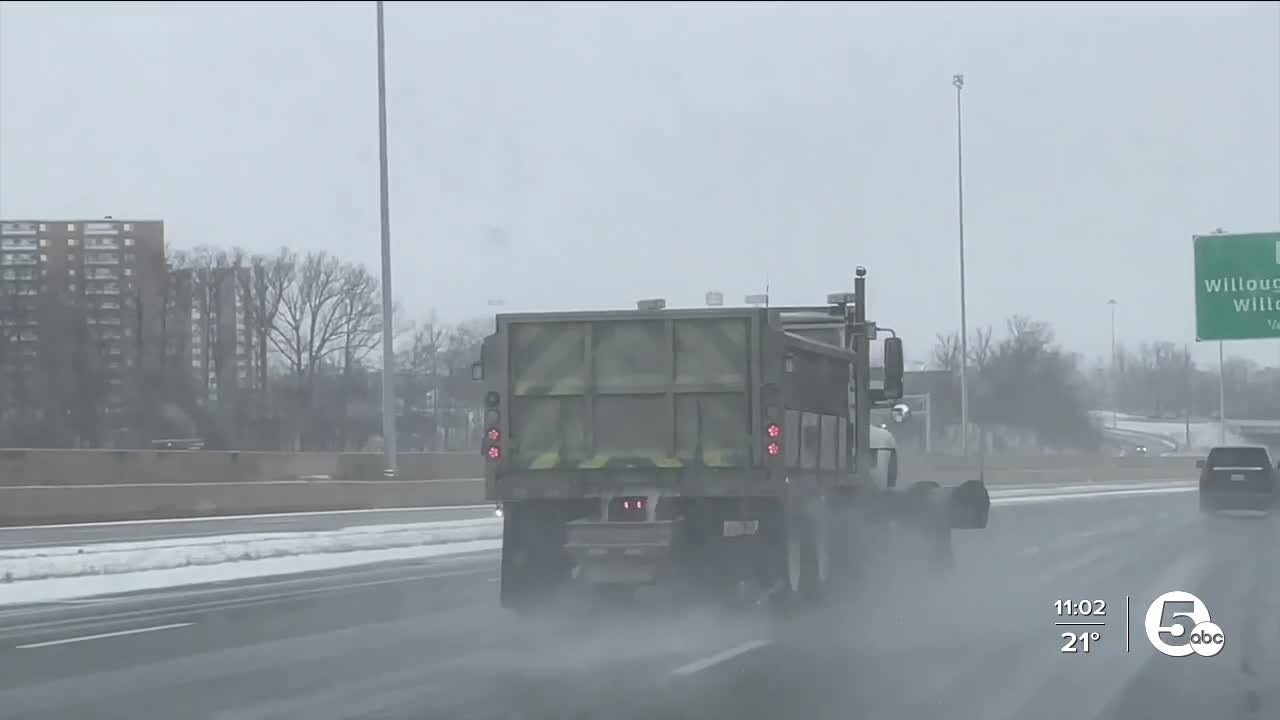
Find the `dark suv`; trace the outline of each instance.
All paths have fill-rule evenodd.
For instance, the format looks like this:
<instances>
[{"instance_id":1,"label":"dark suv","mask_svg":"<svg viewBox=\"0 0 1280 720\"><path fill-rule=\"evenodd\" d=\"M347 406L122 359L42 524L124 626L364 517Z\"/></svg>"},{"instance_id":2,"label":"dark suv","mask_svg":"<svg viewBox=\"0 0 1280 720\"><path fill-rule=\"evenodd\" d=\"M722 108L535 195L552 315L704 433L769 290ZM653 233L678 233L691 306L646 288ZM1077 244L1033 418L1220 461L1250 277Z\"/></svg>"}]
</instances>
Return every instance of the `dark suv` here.
<instances>
[{"instance_id":1,"label":"dark suv","mask_svg":"<svg viewBox=\"0 0 1280 720\"><path fill-rule=\"evenodd\" d=\"M1274 464L1267 448L1260 446L1226 446L1213 448L1205 460L1197 460L1197 466L1200 470L1199 491L1199 504L1202 512L1210 513L1221 510L1253 510L1269 512L1276 502L1278 478L1280 469Z\"/></svg>"}]
</instances>

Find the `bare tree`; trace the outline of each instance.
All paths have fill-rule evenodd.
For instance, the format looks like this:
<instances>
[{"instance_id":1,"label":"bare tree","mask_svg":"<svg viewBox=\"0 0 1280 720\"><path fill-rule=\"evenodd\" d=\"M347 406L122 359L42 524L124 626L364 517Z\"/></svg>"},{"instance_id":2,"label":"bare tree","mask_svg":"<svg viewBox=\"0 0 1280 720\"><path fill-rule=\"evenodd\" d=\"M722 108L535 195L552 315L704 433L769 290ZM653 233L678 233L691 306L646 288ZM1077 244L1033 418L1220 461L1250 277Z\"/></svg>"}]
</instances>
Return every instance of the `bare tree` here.
<instances>
[{"instance_id":1,"label":"bare tree","mask_svg":"<svg viewBox=\"0 0 1280 720\"><path fill-rule=\"evenodd\" d=\"M343 325L342 302L344 287L343 265L339 259L321 252L307 254L285 278L288 282L283 291L277 321L272 325L271 342L284 360L291 376L296 400L294 409L298 420L309 417L315 402L316 375L326 361L342 348ZM300 430L295 430L295 449L301 449L302 438Z\"/></svg>"},{"instance_id":2,"label":"bare tree","mask_svg":"<svg viewBox=\"0 0 1280 720\"><path fill-rule=\"evenodd\" d=\"M348 421L348 403L353 387L354 373L368 355L380 345L382 326L382 312L379 283L364 266L348 264L342 267L338 322L341 347L341 378L339 386L338 411L341 419L342 439L343 447L349 447L351 442Z\"/></svg>"}]
</instances>

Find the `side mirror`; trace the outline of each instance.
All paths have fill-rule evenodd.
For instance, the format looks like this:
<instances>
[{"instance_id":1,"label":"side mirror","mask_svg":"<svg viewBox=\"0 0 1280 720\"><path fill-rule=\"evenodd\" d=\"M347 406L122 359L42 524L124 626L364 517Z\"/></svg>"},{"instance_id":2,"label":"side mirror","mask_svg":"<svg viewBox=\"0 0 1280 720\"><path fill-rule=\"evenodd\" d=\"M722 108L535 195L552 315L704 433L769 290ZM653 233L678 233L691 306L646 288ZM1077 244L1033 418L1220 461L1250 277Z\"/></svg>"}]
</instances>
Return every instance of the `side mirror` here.
<instances>
[{"instance_id":1,"label":"side mirror","mask_svg":"<svg viewBox=\"0 0 1280 720\"><path fill-rule=\"evenodd\" d=\"M1205 461L1202 459L1196 459L1195 465L1197 469L1204 469L1205 465Z\"/></svg>"},{"instance_id":2,"label":"side mirror","mask_svg":"<svg viewBox=\"0 0 1280 720\"><path fill-rule=\"evenodd\" d=\"M471 367L471 376L473 381L484 381L484 370L482 362L474 362Z\"/></svg>"},{"instance_id":3,"label":"side mirror","mask_svg":"<svg viewBox=\"0 0 1280 720\"><path fill-rule=\"evenodd\" d=\"M900 399L903 394L904 356L902 340L894 335L885 339L884 344L884 391L887 399Z\"/></svg>"}]
</instances>

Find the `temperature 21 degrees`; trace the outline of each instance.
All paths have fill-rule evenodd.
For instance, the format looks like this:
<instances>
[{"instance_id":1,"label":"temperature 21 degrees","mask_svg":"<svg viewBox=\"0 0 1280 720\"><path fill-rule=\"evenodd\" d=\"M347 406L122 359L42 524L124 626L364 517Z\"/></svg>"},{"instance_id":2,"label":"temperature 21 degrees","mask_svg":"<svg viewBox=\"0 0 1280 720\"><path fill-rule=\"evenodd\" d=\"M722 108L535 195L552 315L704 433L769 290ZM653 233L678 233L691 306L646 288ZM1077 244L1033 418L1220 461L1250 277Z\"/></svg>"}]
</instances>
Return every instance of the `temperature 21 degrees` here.
<instances>
[{"instance_id":1,"label":"temperature 21 degrees","mask_svg":"<svg viewBox=\"0 0 1280 720\"><path fill-rule=\"evenodd\" d=\"M1067 632L1061 633L1061 637L1064 641L1064 645L1060 649L1062 653L1067 653L1072 654L1082 652L1088 654L1091 650L1092 643L1101 641L1101 635L1098 631L1074 633Z\"/></svg>"}]
</instances>

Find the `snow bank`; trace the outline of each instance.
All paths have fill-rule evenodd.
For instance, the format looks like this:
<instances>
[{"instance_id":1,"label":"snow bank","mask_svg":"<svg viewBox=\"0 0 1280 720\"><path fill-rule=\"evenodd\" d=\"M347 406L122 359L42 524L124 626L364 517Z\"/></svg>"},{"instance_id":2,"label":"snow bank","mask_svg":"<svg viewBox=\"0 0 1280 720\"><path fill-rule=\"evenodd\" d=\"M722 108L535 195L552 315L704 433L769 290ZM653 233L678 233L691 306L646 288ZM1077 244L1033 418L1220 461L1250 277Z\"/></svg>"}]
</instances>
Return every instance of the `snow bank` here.
<instances>
[{"instance_id":1,"label":"snow bank","mask_svg":"<svg viewBox=\"0 0 1280 720\"><path fill-rule=\"evenodd\" d=\"M241 534L119 543L97 543L69 546L0 550L0 583L92 575L110 575L142 571L217 565L227 563L306 555L342 553L393 548L407 548L496 539L501 537L501 524L495 517L470 520L353 527L331 531Z\"/></svg>"},{"instance_id":2,"label":"snow bank","mask_svg":"<svg viewBox=\"0 0 1280 720\"><path fill-rule=\"evenodd\" d=\"M477 540L420 546L283 557L210 565L111 574L53 578L0 584L0 606L65 601L117 594L321 571L385 562L404 561L498 550L501 540Z\"/></svg>"}]
</instances>

